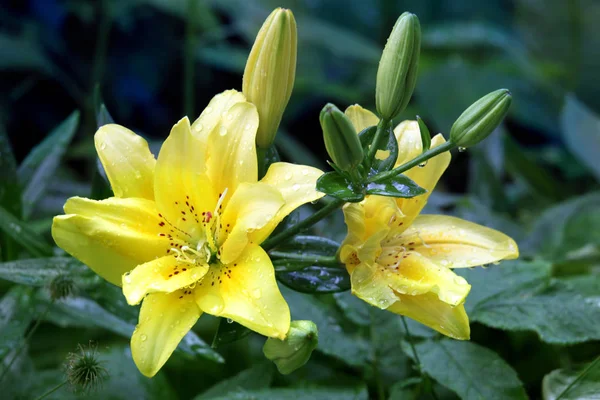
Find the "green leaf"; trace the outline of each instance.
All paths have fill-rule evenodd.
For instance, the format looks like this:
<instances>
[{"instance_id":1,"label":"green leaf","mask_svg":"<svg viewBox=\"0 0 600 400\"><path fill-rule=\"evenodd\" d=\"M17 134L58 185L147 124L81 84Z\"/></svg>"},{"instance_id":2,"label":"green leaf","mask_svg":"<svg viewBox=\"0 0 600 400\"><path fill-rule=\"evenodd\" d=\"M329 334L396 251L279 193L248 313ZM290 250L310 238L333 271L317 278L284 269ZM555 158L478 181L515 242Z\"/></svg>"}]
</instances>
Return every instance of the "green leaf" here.
<instances>
[{"instance_id":1,"label":"green leaf","mask_svg":"<svg viewBox=\"0 0 600 400\"><path fill-rule=\"evenodd\" d=\"M276 273L277 280L293 290L304 293L332 293L350 290L350 278L348 272L342 267L331 267L312 265L297 271L285 272Z\"/></svg>"},{"instance_id":2,"label":"green leaf","mask_svg":"<svg viewBox=\"0 0 600 400\"><path fill-rule=\"evenodd\" d=\"M403 400L416 398L418 392L417 391L418 386L422 384L422 379L419 377L414 377L412 378L408 378L402 381L395 383L390 389L390 394L387 400Z\"/></svg>"},{"instance_id":3,"label":"green leaf","mask_svg":"<svg viewBox=\"0 0 600 400\"><path fill-rule=\"evenodd\" d=\"M385 159L381 160L376 156L373 160L371 167L370 175L380 172L391 170L394 166L397 160L398 154L398 143L391 127L388 131L388 140L380 144L376 150L389 151L389 155ZM375 136L377 130L377 126L373 126L365 129L359 133L359 138L365 154L367 154Z\"/></svg>"},{"instance_id":4,"label":"green leaf","mask_svg":"<svg viewBox=\"0 0 600 400\"><path fill-rule=\"evenodd\" d=\"M542 385L543 400L567 400L600 399L600 356L589 364L572 368L555 370L545 376Z\"/></svg>"},{"instance_id":5,"label":"green leaf","mask_svg":"<svg viewBox=\"0 0 600 400\"><path fill-rule=\"evenodd\" d=\"M389 178L380 182L372 182L367 185L366 194L388 196L398 198L411 198L428 192L405 175L400 174Z\"/></svg>"},{"instance_id":6,"label":"green leaf","mask_svg":"<svg viewBox=\"0 0 600 400\"><path fill-rule=\"evenodd\" d=\"M248 391L242 391L235 393L230 393L226 395L217 397L212 397L213 400L308 400L322 399L333 400L368 400L368 393L366 387L360 386L353 388L336 388L331 386L320 388L315 387L303 388L281 388L267 389Z\"/></svg>"},{"instance_id":7,"label":"green leaf","mask_svg":"<svg viewBox=\"0 0 600 400\"><path fill-rule=\"evenodd\" d=\"M362 368L364 364L368 362L370 356L367 342L357 335L357 330L340 326L340 324L345 320L333 304L326 304L318 300L317 296L310 296L293 291L282 286L281 291L289 305L291 312L292 320L311 320L318 326L319 332L319 343L316 350L345 362L349 365ZM318 297L327 298L328 295L323 295Z\"/></svg>"},{"instance_id":8,"label":"green leaf","mask_svg":"<svg viewBox=\"0 0 600 400\"><path fill-rule=\"evenodd\" d=\"M420 131L423 150L423 152L425 152L429 150L431 145L431 135L429 130L427 126L420 116L417 115L417 120L419 127Z\"/></svg>"},{"instance_id":9,"label":"green leaf","mask_svg":"<svg viewBox=\"0 0 600 400\"><path fill-rule=\"evenodd\" d=\"M218 327L213 339L211 346L214 350L215 349L222 345L232 343L236 341L240 340L249 335L249 334L253 332L249 329L230 319L224 318L220 318Z\"/></svg>"},{"instance_id":10,"label":"green leaf","mask_svg":"<svg viewBox=\"0 0 600 400\"><path fill-rule=\"evenodd\" d=\"M334 256L341 245L337 242L325 237L305 235L298 235L277 247L277 251L271 251L269 254L276 257L287 257L291 254L310 257L311 255L322 256Z\"/></svg>"},{"instance_id":11,"label":"green leaf","mask_svg":"<svg viewBox=\"0 0 600 400\"><path fill-rule=\"evenodd\" d=\"M345 177L336 172L329 172L322 175L318 180L316 186L317 190L333 197L349 202L359 202L364 198L364 194L361 189L356 188L354 184L346 179Z\"/></svg>"},{"instance_id":12,"label":"green leaf","mask_svg":"<svg viewBox=\"0 0 600 400\"><path fill-rule=\"evenodd\" d=\"M596 300L597 295L579 292L576 281L563 282L559 279L550 279L550 265L542 262L505 262L501 266L485 269L458 271L471 284L473 289L466 302L467 310L471 319L499 329L510 330L532 330L538 333L543 342L559 344L571 344L600 339L600 331L597 323L600 319L600 306ZM590 275L587 279L598 280L600 276Z\"/></svg>"},{"instance_id":13,"label":"green leaf","mask_svg":"<svg viewBox=\"0 0 600 400\"><path fill-rule=\"evenodd\" d=\"M0 278L16 283L31 286L44 287L49 285L55 277L62 275L67 276L75 281L76 285L80 288L96 285L101 279L98 275L94 274L90 269L72 257L51 257L49 258L24 259L0 263Z\"/></svg>"},{"instance_id":14,"label":"green leaf","mask_svg":"<svg viewBox=\"0 0 600 400\"><path fill-rule=\"evenodd\" d=\"M75 111L48 134L49 135L29 153L19 167L18 172L19 181L23 187L23 214L26 219L30 215L35 205L42 197L56 172L62 158L77 129L79 122L79 111Z\"/></svg>"},{"instance_id":15,"label":"green leaf","mask_svg":"<svg viewBox=\"0 0 600 400\"><path fill-rule=\"evenodd\" d=\"M48 245L44 239L33 231L22 221L17 218L5 209L4 207L0 206L0 228L4 233L29 251L32 255L39 256L47 256L52 254L52 247Z\"/></svg>"},{"instance_id":16,"label":"green leaf","mask_svg":"<svg viewBox=\"0 0 600 400\"><path fill-rule=\"evenodd\" d=\"M423 371L440 383L457 393L464 400L476 399L496 400L507 399L527 399L527 395L515 371L501 358L491 350L471 342L466 342L447 339L437 340L429 340L419 343L416 347ZM411 349L405 349L406 354L412 357Z\"/></svg>"},{"instance_id":17,"label":"green leaf","mask_svg":"<svg viewBox=\"0 0 600 400\"><path fill-rule=\"evenodd\" d=\"M16 163L10 143L3 126L0 124L0 170L2 173L0 181L0 205L14 215L20 217L22 212L21 187L18 180ZM0 234L0 259L8 260L16 258L18 249L16 243L5 234Z\"/></svg>"},{"instance_id":18,"label":"green leaf","mask_svg":"<svg viewBox=\"0 0 600 400\"><path fill-rule=\"evenodd\" d=\"M227 395L235 395L239 393L245 393L251 391L268 388L273 380L274 374L274 369L272 364L268 363L260 363L246 370L244 370L230 378L222 380L201 394L196 396L193 400L212 399L216 397Z\"/></svg>"},{"instance_id":19,"label":"green leaf","mask_svg":"<svg viewBox=\"0 0 600 400\"><path fill-rule=\"evenodd\" d=\"M34 303L32 294L33 289L22 286L14 286L0 299L0 360L4 360L7 355L19 347L25 335L27 328L33 319L32 311ZM0 362L0 370L4 370L4 363Z\"/></svg>"}]
</instances>

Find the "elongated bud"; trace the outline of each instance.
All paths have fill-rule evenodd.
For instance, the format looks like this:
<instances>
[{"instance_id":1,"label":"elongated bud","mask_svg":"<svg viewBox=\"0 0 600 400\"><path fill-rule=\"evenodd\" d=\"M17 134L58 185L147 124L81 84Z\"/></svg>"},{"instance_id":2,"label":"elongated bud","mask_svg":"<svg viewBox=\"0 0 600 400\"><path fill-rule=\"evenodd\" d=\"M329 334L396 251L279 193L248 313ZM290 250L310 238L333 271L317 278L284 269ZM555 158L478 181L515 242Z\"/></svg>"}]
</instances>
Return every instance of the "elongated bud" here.
<instances>
[{"instance_id":1,"label":"elongated bud","mask_svg":"<svg viewBox=\"0 0 600 400\"><path fill-rule=\"evenodd\" d=\"M320 114L320 123L323 131L323 135L326 149L333 162L343 171L349 171L356 167L363 160L363 150L357 133L350 119L333 104L328 103L322 110Z\"/></svg>"},{"instance_id":2,"label":"elongated bud","mask_svg":"<svg viewBox=\"0 0 600 400\"><path fill-rule=\"evenodd\" d=\"M502 121L506 115L512 101L511 93L506 89L500 89L488 94L475 102L462 113L452 126L450 133L450 141L462 148L470 147L478 143L487 137Z\"/></svg>"},{"instance_id":3,"label":"elongated bud","mask_svg":"<svg viewBox=\"0 0 600 400\"><path fill-rule=\"evenodd\" d=\"M318 341L318 333L317 326L311 321L292 321L287 335L285 339L281 340L274 338L268 338L263 348L263 352L266 357L275 363L280 373L286 375L303 366L309 360L313 350L317 347Z\"/></svg>"},{"instance_id":4,"label":"elongated bud","mask_svg":"<svg viewBox=\"0 0 600 400\"><path fill-rule=\"evenodd\" d=\"M260 148L267 149L273 142L283 114L291 95L295 78L297 50L297 32L295 19L291 11L283 8L277 8L271 13L262 26L257 36L247 61L243 77L243 93L249 102L253 103L257 108L259 116L259 125L256 140Z\"/></svg>"},{"instance_id":5,"label":"elongated bud","mask_svg":"<svg viewBox=\"0 0 600 400\"><path fill-rule=\"evenodd\" d=\"M416 82L420 52L421 38L420 24L416 15L406 12L398 18L395 24L386 44L381 57L377 74L376 93L376 108L381 118L389 120L396 116L405 109L412 95Z\"/></svg>"}]
</instances>

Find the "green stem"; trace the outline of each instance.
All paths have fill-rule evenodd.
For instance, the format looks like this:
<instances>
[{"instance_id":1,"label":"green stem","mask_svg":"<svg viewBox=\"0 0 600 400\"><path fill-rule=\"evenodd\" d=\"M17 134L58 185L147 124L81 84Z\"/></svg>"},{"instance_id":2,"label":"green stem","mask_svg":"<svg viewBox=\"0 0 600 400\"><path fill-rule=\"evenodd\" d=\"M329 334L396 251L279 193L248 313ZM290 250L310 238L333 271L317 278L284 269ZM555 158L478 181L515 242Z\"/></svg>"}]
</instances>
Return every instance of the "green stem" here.
<instances>
[{"instance_id":1,"label":"green stem","mask_svg":"<svg viewBox=\"0 0 600 400\"><path fill-rule=\"evenodd\" d=\"M450 150L456 146L453 142L448 141L425 152L420 155L412 160L401 165L396 168L389 171L378 174L368 179L368 182L381 182L400 174L418 165L423 163L432 158L446 151Z\"/></svg>"},{"instance_id":2,"label":"green stem","mask_svg":"<svg viewBox=\"0 0 600 400\"><path fill-rule=\"evenodd\" d=\"M375 342L377 344L376 337L375 326L376 326L374 318L373 310L370 310L370 322L371 322L369 330L371 344L373 352L373 363L372 363L375 381L376 381L377 394L379 400L385 400L385 391L383 383L379 369L378 360L378 353Z\"/></svg>"},{"instance_id":3,"label":"green stem","mask_svg":"<svg viewBox=\"0 0 600 400\"><path fill-rule=\"evenodd\" d=\"M335 199L315 213L291 227L265 241L261 246L266 251L276 247L284 241L301 232L309 228L316 223L329 215L340 207L345 203L343 200Z\"/></svg>"},{"instance_id":4,"label":"green stem","mask_svg":"<svg viewBox=\"0 0 600 400\"><path fill-rule=\"evenodd\" d=\"M372 142L369 148L366 158L366 163L367 169L370 169L374 158L380 143L385 137L384 134L387 133L390 124L390 120L381 119L378 124L376 132Z\"/></svg>"},{"instance_id":5,"label":"green stem","mask_svg":"<svg viewBox=\"0 0 600 400\"><path fill-rule=\"evenodd\" d=\"M51 306L54 302L50 301L43 312L38 318L36 322L32 328L27 334L24 339L24 340L16 351L14 355L0 376L0 383L4 378L10 369L12 365L16 360L24 348L26 344L33 335L38 328L41 323L44 319L49 311Z\"/></svg>"},{"instance_id":6,"label":"green stem","mask_svg":"<svg viewBox=\"0 0 600 400\"><path fill-rule=\"evenodd\" d=\"M188 0L185 37L184 64L184 115L191 117L194 111L195 76L194 71L194 51L196 43L197 0Z\"/></svg>"},{"instance_id":7,"label":"green stem","mask_svg":"<svg viewBox=\"0 0 600 400\"><path fill-rule=\"evenodd\" d=\"M406 335L406 339L410 346L414 357L417 370L419 374L423 380L429 380L428 376L423 373L420 359L417 352L416 348L414 345L405 317L401 315L401 318ZM432 396L435 400L439 400L432 384L430 387Z\"/></svg>"},{"instance_id":8,"label":"green stem","mask_svg":"<svg viewBox=\"0 0 600 400\"><path fill-rule=\"evenodd\" d=\"M565 396L572 387L587 375L590 370L596 366L600 361L600 356L599 356L585 368L579 376L575 379L557 396L555 400L559 400Z\"/></svg>"},{"instance_id":9,"label":"green stem","mask_svg":"<svg viewBox=\"0 0 600 400\"><path fill-rule=\"evenodd\" d=\"M37 398L35 399L37 400L41 400L53 393L69 382L66 380L61 383L48 391Z\"/></svg>"},{"instance_id":10,"label":"green stem","mask_svg":"<svg viewBox=\"0 0 600 400\"><path fill-rule=\"evenodd\" d=\"M267 162L266 156L268 150L266 149L261 148L257 146L256 149L257 156L258 178L259 180L263 178L266 174L267 170L266 166Z\"/></svg>"},{"instance_id":11,"label":"green stem","mask_svg":"<svg viewBox=\"0 0 600 400\"><path fill-rule=\"evenodd\" d=\"M339 261L336 256L319 256L313 255L307 256L302 254L282 252L276 251L272 251L268 253L271 257L275 257L279 259L284 259L298 261L302 261L313 262L322 265L337 266L341 265ZM278 261L277 259L272 261Z\"/></svg>"}]
</instances>

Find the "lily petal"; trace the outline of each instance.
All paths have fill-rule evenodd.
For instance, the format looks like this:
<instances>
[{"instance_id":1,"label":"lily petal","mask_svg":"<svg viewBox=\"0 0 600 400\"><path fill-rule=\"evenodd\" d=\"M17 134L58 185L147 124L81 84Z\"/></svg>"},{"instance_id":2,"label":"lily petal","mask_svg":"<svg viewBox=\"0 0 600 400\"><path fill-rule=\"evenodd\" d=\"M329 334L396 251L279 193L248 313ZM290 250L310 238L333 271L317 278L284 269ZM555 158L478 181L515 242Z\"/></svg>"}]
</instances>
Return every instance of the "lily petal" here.
<instances>
[{"instance_id":1,"label":"lily petal","mask_svg":"<svg viewBox=\"0 0 600 400\"><path fill-rule=\"evenodd\" d=\"M357 132L359 133L366 128L379 124L379 118L373 113L357 104L354 105L350 106L345 110L345 115L349 118Z\"/></svg>"},{"instance_id":2,"label":"lily petal","mask_svg":"<svg viewBox=\"0 0 600 400\"><path fill-rule=\"evenodd\" d=\"M246 102L237 102L222 117L219 123L212 132L206 144L207 148L207 171L214 188L219 193L224 193L226 189L228 193L234 193L238 185L244 182L257 182L257 160L255 140L259 120L256 108L253 104ZM226 197L224 205L228 201Z\"/></svg>"},{"instance_id":3,"label":"lily petal","mask_svg":"<svg viewBox=\"0 0 600 400\"><path fill-rule=\"evenodd\" d=\"M470 329L468 317L463 304L452 306L440 300L435 294L429 293L426 294L413 296L409 295L398 294L398 301L386 309L397 314L403 315L413 319L447 336L460 340L468 340L470 337Z\"/></svg>"},{"instance_id":4,"label":"lily petal","mask_svg":"<svg viewBox=\"0 0 600 400\"><path fill-rule=\"evenodd\" d=\"M245 97L242 93L235 90L227 90L215 96L214 96L198 118L194 122L191 127L192 129L192 133L204 142L206 141L214 129L219 125L223 113L227 113L234 104L247 101Z\"/></svg>"},{"instance_id":5,"label":"lily petal","mask_svg":"<svg viewBox=\"0 0 600 400\"><path fill-rule=\"evenodd\" d=\"M182 289L193 284L204 276L208 270L208 265L194 265L182 262L173 255L170 255L139 265L130 272L123 275L123 293L130 305L139 304L147 294L156 292L171 293L177 290Z\"/></svg>"},{"instance_id":6,"label":"lily petal","mask_svg":"<svg viewBox=\"0 0 600 400\"><path fill-rule=\"evenodd\" d=\"M491 263L506 259L516 259L519 254L517 245L514 240L499 231L454 217L438 215L419 215L402 236L408 238L413 237L415 251L437 263L451 268L470 267Z\"/></svg>"},{"instance_id":7,"label":"lily petal","mask_svg":"<svg viewBox=\"0 0 600 400\"><path fill-rule=\"evenodd\" d=\"M160 235L159 220L154 202L139 198L114 198L98 201L75 197L68 200L64 208L67 215L55 216L52 227L52 235L58 246L87 265L99 275L117 286L121 286L121 276L138 265L164 255L170 247L167 238Z\"/></svg>"},{"instance_id":8,"label":"lily petal","mask_svg":"<svg viewBox=\"0 0 600 400\"><path fill-rule=\"evenodd\" d=\"M110 183L115 196L123 198L132 197L138 197L153 200L154 196L153 183L153 177L156 160L149 150L147 141L127 128L116 124L107 124L98 129L94 137L95 147Z\"/></svg>"},{"instance_id":9,"label":"lily petal","mask_svg":"<svg viewBox=\"0 0 600 400\"><path fill-rule=\"evenodd\" d=\"M289 329L290 323L290 312L288 306L280 292L275 279L274 270L269 257L263 249L256 245L249 245L234 264L223 265L219 268L212 267L204 278L195 289L196 301L201 310L212 315L229 318L265 336L284 339Z\"/></svg>"},{"instance_id":10,"label":"lily petal","mask_svg":"<svg viewBox=\"0 0 600 400\"><path fill-rule=\"evenodd\" d=\"M155 195L157 206L164 218L166 224L179 227L190 236L200 227L201 213L208 211L213 212L218 199L218 194L214 192L208 177L206 167L205 147L200 140L191 134L189 121L186 116L173 127L169 136L163 144L159 154L155 172Z\"/></svg>"},{"instance_id":11,"label":"lily petal","mask_svg":"<svg viewBox=\"0 0 600 400\"><path fill-rule=\"evenodd\" d=\"M225 264L234 262L253 238L253 233L272 223L279 211L284 206L285 201L279 190L265 183L259 182L257 183L242 183L234 193L226 207L220 222L221 227L219 235L219 241L222 245L220 251L220 261Z\"/></svg>"},{"instance_id":12,"label":"lily petal","mask_svg":"<svg viewBox=\"0 0 600 400\"><path fill-rule=\"evenodd\" d=\"M131 348L133 360L141 373L148 377L154 376L166 362L181 340L194 325L202 313L195 303L193 294L185 294L183 289L169 294L159 293L150 294L144 300L141 307L138 324L131 338Z\"/></svg>"},{"instance_id":13,"label":"lily petal","mask_svg":"<svg viewBox=\"0 0 600 400\"><path fill-rule=\"evenodd\" d=\"M303 204L320 199L326 194L316 191L316 181L324 173L318 169L312 167L281 162L277 162L270 166L265 176L261 181L277 189L283 197L285 203L279 210L276 215L268 224L251 235L253 242L260 244L268 237L281 221L294 210Z\"/></svg>"}]
</instances>

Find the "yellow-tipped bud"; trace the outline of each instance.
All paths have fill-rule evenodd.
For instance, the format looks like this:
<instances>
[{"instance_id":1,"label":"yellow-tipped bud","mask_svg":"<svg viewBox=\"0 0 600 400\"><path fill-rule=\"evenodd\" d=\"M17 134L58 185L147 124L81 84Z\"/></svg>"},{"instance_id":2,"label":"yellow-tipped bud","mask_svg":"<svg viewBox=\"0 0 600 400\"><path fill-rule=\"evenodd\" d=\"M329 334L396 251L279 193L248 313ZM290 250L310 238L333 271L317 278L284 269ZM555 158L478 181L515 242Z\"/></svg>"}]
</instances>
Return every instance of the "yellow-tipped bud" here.
<instances>
[{"instance_id":1,"label":"yellow-tipped bud","mask_svg":"<svg viewBox=\"0 0 600 400\"><path fill-rule=\"evenodd\" d=\"M303 366L309 360L313 350L317 347L318 341L318 333L317 326L311 321L303 320L305 321L292 321L289 330L285 339L281 340L274 338L267 339L263 348L263 352L266 357L275 363L280 373L284 374L288 374Z\"/></svg>"},{"instance_id":2,"label":"yellow-tipped bud","mask_svg":"<svg viewBox=\"0 0 600 400\"><path fill-rule=\"evenodd\" d=\"M458 146L463 148L470 147L478 143L490 135L495 128L500 124L508 112L512 99L511 93L506 89L500 89L486 95L475 102L460 115L453 125L450 132L450 140Z\"/></svg>"},{"instance_id":3,"label":"yellow-tipped bud","mask_svg":"<svg viewBox=\"0 0 600 400\"><path fill-rule=\"evenodd\" d=\"M382 54L377 72L376 91L376 107L379 114L382 119L390 120L396 116L405 109L411 97L416 84L421 40L420 24L416 15L405 12L397 20L389 37Z\"/></svg>"},{"instance_id":4,"label":"yellow-tipped bud","mask_svg":"<svg viewBox=\"0 0 600 400\"><path fill-rule=\"evenodd\" d=\"M297 33L296 24L292 11L278 7L271 13L262 26L257 36L247 61L243 77L243 93L249 102L253 103L257 108L259 116L259 125L256 140L257 144L260 148L267 149L273 142L283 114L292 93L295 77L297 50Z\"/></svg>"}]
</instances>

